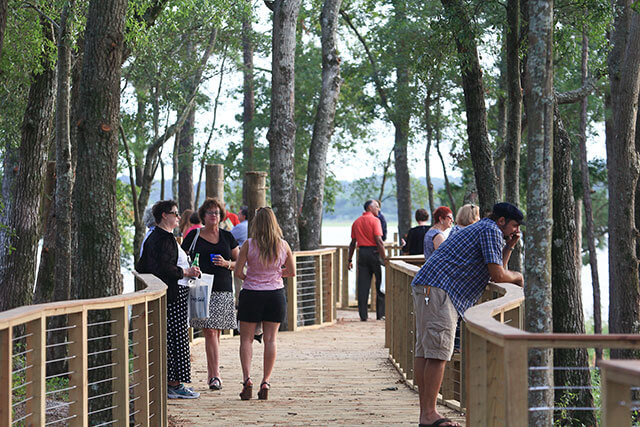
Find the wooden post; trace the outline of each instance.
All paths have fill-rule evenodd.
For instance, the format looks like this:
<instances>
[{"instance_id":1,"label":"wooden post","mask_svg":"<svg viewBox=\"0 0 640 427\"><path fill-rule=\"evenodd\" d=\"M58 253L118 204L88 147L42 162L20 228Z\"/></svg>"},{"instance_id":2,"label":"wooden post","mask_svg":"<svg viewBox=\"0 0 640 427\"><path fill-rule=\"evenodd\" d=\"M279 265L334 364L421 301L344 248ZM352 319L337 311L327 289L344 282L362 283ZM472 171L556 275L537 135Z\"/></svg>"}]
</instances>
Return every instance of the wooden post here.
<instances>
[{"instance_id":1,"label":"wooden post","mask_svg":"<svg viewBox=\"0 0 640 427\"><path fill-rule=\"evenodd\" d=\"M394 269L390 265L385 269L386 281L385 315L385 348L390 348L391 340L392 329L393 311L393 306L395 297L394 292L395 287L393 285L393 275Z\"/></svg>"},{"instance_id":2,"label":"wooden post","mask_svg":"<svg viewBox=\"0 0 640 427\"><path fill-rule=\"evenodd\" d=\"M349 308L349 268L348 252L349 250L348 247L341 249L341 299L341 308L345 309Z\"/></svg>"},{"instance_id":3,"label":"wooden post","mask_svg":"<svg viewBox=\"0 0 640 427\"><path fill-rule=\"evenodd\" d=\"M250 225L257 209L261 207L267 206L266 197L266 172L251 171L253 172L246 172L247 193L248 215L247 219L249 224Z\"/></svg>"},{"instance_id":4,"label":"wooden post","mask_svg":"<svg viewBox=\"0 0 640 427\"><path fill-rule=\"evenodd\" d=\"M296 276L287 278L286 295L287 293L287 315L288 331L295 331L298 329L297 320L297 291ZM296 262L296 258L294 254L294 262Z\"/></svg>"},{"instance_id":5,"label":"wooden post","mask_svg":"<svg viewBox=\"0 0 640 427\"><path fill-rule=\"evenodd\" d=\"M159 349L160 359L159 379L160 389L161 405L162 426L168 425L167 386L168 377L167 362L167 297L165 293L159 301L159 311L160 315L159 319L160 341L158 351ZM154 421L153 425L158 421Z\"/></svg>"},{"instance_id":6,"label":"wooden post","mask_svg":"<svg viewBox=\"0 0 640 427\"><path fill-rule=\"evenodd\" d=\"M69 416L76 416L69 420L70 426L81 426L83 427L88 425L88 376L87 311L83 309L82 311L74 313L68 315L68 324L71 328L68 332L68 339L70 343L68 346L69 355L76 356L69 360L69 370L71 373L69 377L69 386L73 388L69 392L69 397L70 401L74 402L69 408Z\"/></svg>"},{"instance_id":7,"label":"wooden post","mask_svg":"<svg viewBox=\"0 0 640 427\"><path fill-rule=\"evenodd\" d=\"M26 366L33 366L26 370L26 396L32 396L32 398L26 402L26 413L32 414L27 424L36 425L45 425L45 409L46 385L45 379L46 375L46 317L43 316L27 323L26 328L27 336L26 341L26 348L32 350L26 354Z\"/></svg>"},{"instance_id":8,"label":"wooden post","mask_svg":"<svg viewBox=\"0 0 640 427\"><path fill-rule=\"evenodd\" d=\"M220 164L206 164L206 197L217 198L220 202L224 204L224 166Z\"/></svg>"},{"instance_id":9,"label":"wooden post","mask_svg":"<svg viewBox=\"0 0 640 427\"><path fill-rule=\"evenodd\" d=\"M327 290L329 293L327 300L328 301L327 312L327 321L334 322L336 317L335 290L336 267L337 265L337 251L334 250L331 254L327 255L328 261L328 272L327 277L330 282L327 285Z\"/></svg>"},{"instance_id":10,"label":"wooden post","mask_svg":"<svg viewBox=\"0 0 640 427\"><path fill-rule=\"evenodd\" d=\"M506 425L505 394L505 370L504 349L496 344L488 341L487 346L487 391L488 407L487 409L489 420L487 425ZM527 423L526 419L522 421Z\"/></svg>"},{"instance_id":11,"label":"wooden post","mask_svg":"<svg viewBox=\"0 0 640 427\"><path fill-rule=\"evenodd\" d=\"M6 329L0 330L0 417L0 425L7 426L12 426L12 369L13 347L12 349L13 328L9 325Z\"/></svg>"},{"instance_id":12,"label":"wooden post","mask_svg":"<svg viewBox=\"0 0 640 427\"><path fill-rule=\"evenodd\" d=\"M415 317L413 307L413 293L411 285L412 278L405 273L403 273L405 281L403 285L406 293L403 310L405 311L407 321L406 326L407 334L406 357L406 366L405 371L407 374L407 379L413 379L414 375L413 371L415 352L415 345L416 341L415 334Z\"/></svg>"},{"instance_id":13,"label":"wooden post","mask_svg":"<svg viewBox=\"0 0 640 427\"><path fill-rule=\"evenodd\" d=\"M162 335L161 323L165 321L161 316L161 312L160 308L161 302L160 298L148 302L148 311L147 315L148 319L149 363L150 370L149 377L150 423L153 425L166 425L163 411L162 402L163 395L167 394L164 381L161 377L163 373L161 367L161 333Z\"/></svg>"},{"instance_id":14,"label":"wooden post","mask_svg":"<svg viewBox=\"0 0 640 427\"><path fill-rule=\"evenodd\" d=\"M129 424L129 350L128 306L126 306L111 309L111 318L116 321L111 326L113 336L111 339L111 348L116 349L112 354L113 361L115 364L112 368L112 374L115 379L112 383L115 393L112 398L113 406L114 404L113 415L114 419L119 423Z\"/></svg>"},{"instance_id":15,"label":"wooden post","mask_svg":"<svg viewBox=\"0 0 640 427\"><path fill-rule=\"evenodd\" d=\"M132 330L133 350L133 384L135 385L132 389L133 393L136 398L134 405L134 422L136 425L149 426L149 339L148 328L147 301L132 306Z\"/></svg>"},{"instance_id":16,"label":"wooden post","mask_svg":"<svg viewBox=\"0 0 640 427\"><path fill-rule=\"evenodd\" d=\"M504 361L503 365L505 384L505 395L508 400L506 407L506 425L517 427L528 425L528 356L527 347L525 342L506 342L504 348Z\"/></svg>"},{"instance_id":17,"label":"wooden post","mask_svg":"<svg viewBox=\"0 0 640 427\"><path fill-rule=\"evenodd\" d=\"M465 359L466 392L467 400L466 425L471 426L479 426L488 425L487 410L487 342L484 338L469 331L466 335L468 339L467 352L464 353Z\"/></svg>"},{"instance_id":18,"label":"wooden post","mask_svg":"<svg viewBox=\"0 0 640 427\"><path fill-rule=\"evenodd\" d=\"M638 372L640 363L636 360L601 360L599 364L601 371L602 418L604 427L621 426L631 426L631 416L630 409L632 405L632 397L630 387L640 385L640 381L638 378Z\"/></svg>"},{"instance_id":19,"label":"wooden post","mask_svg":"<svg viewBox=\"0 0 640 427\"><path fill-rule=\"evenodd\" d=\"M314 323L319 325L323 323L323 295L324 283L322 273L323 273L322 264L322 255L314 255L315 272L314 270L315 278L315 321Z\"/></svg>"}]
</instances>

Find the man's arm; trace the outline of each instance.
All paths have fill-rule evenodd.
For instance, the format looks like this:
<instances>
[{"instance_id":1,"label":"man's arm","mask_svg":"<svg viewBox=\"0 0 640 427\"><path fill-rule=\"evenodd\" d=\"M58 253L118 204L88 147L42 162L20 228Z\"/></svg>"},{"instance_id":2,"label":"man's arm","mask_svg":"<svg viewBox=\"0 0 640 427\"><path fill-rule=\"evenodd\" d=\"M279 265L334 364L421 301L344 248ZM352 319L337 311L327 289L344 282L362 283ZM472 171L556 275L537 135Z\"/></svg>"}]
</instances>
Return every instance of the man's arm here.
<instances>
[{"instance_id":1,"label":"man's arm","mask_svg":"<svg viewBox=\"0 0 640 427\"><path fill-rule=\"evenodd\" d=\"M386 252L385 250L383 241L381 236L374 236L377 248L379 252L380 257L383 263L386 263Z\"/></svg>"},{"instance_id":2,"label":"man's arm","mask_svg":"<svg viewBox=\"0 0 640 427\"><path fill-rule=\"evenodd\" d=\"M496 283L513 283L523 287L523 277L521 273L505 269L502 265L491 263L487 264L491 280Z\"/></svg>"},{"instance_id":3,"label":"man's arm","mask_svg":"<svg viewBox=\"0 0 640 427\"><path fill-rule=\"evenodd\" d=\"M353 238L352 239L349 246L348 259L348 269L351 270L352 268L352 260L353 254L355 250L356 246L356 240L357 239Z\"/></svg>"}]
</instances>

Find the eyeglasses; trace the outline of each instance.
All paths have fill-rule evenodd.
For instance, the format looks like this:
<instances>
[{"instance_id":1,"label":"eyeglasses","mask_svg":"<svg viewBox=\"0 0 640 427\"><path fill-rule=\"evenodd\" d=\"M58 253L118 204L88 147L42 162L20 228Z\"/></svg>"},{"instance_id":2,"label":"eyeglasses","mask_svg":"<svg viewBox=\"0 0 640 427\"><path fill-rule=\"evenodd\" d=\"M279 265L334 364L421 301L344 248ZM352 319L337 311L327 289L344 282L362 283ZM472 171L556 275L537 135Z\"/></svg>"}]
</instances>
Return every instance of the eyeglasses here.
<instances>
[{"instance_id":1,"label":"eyeglasses","mask_svg":"<svg viewBox=\"0 0 640 427\"><path fill-rule=\"evenodd\" d=\"M453 216L449 215L448 217L447 215L447 218L453 221L454 220Z\"/></svg>"},{"instance_id":2,"label":"eyeglasses","mask_svg":"<svg viewBox=\"0 0 640 427\"><path fill-rule=\"evenodd\" d=\"M206 211L205 214L209 216L220 216L220 211Z\"/></svg>"},{"instance_id":3,"label":"eyeglasses","mask_svg":"<svg viewBox=\"0 0 640 427\"><path fill-rule=\"evenodd\" d=\"M181 216L178 212L172 211L168 212L165 213L169 214L172 214L176 216L176 217L180 217Z\"/></svg>"}]
</instances>

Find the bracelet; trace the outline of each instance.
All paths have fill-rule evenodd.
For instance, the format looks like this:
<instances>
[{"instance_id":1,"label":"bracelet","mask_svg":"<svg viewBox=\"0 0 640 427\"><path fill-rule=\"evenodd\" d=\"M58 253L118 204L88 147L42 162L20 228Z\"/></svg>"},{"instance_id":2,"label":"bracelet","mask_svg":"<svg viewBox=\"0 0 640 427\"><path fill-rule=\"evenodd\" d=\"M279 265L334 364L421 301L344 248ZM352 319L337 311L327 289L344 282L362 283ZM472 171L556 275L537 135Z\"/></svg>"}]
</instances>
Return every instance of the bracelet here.
<instances>
[{"instance_id":1,"label":"bracelet","mask_svg":"<svg viewBox=\"0 0 640 427\"><path fill-rule=\"evenodd\" d=\"M231 267L232 261L230 260L229 259L228 270L229 270L233 269Z\"/></svg>"}]
</instances>

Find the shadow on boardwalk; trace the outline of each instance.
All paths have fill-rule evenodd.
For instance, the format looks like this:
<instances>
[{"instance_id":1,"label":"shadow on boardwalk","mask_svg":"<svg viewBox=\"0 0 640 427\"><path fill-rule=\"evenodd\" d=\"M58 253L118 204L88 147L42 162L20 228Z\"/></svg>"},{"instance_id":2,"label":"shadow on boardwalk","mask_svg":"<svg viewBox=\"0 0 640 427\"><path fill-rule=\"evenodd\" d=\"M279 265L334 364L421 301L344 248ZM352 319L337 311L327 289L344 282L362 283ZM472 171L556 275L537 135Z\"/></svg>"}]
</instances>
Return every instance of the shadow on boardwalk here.
<instances>
[{"instance_id":1,"label":"shadow on boardwalk","mask_svg":"<svg viewBox=\"0 0 640 427\"><path fill-rule=\"evenodd\" d=\"M192 347L192 387L203 394L199 400L171 400L168 407L170 426L265 425L289 426L294 425L416 425L419 416L418 395L403 384L400 376L388 360L388 350L384 348L384 322L372 320L361 322L354 311L339 311L337 324L320 329L280 333L278 339L278 355L271 381L272 386L268 401L259 401L255 396L262 373L262 345L255 342L252 375L254 382L254 400L241 401L238 395L241 390L242 377L238 353L239 337L223 339L221 345L221 370L223 385L222 391L209 391L206 385L206 365L203 340L197 340ZM464 419L461 415L442 407L441 413L463 424Z\"/></svg>"}]
</instances>

